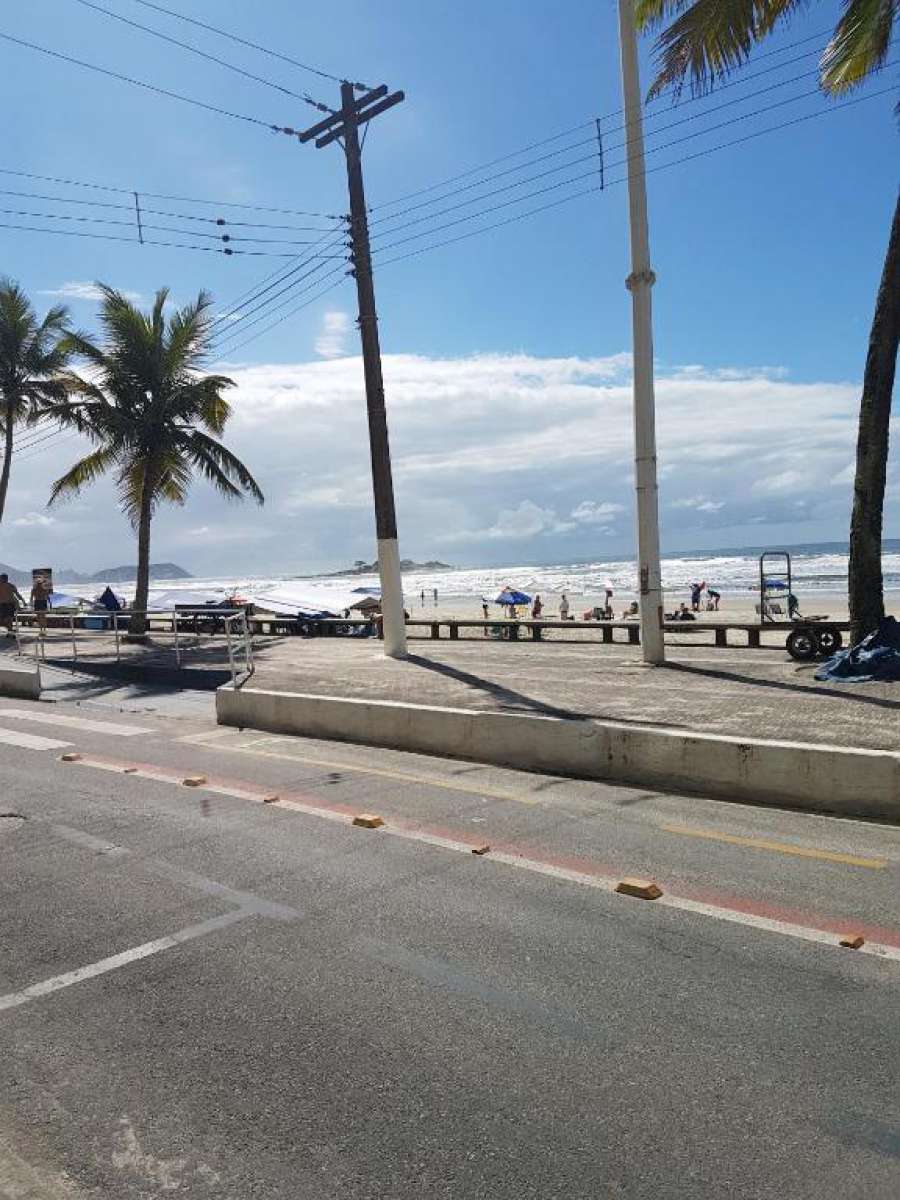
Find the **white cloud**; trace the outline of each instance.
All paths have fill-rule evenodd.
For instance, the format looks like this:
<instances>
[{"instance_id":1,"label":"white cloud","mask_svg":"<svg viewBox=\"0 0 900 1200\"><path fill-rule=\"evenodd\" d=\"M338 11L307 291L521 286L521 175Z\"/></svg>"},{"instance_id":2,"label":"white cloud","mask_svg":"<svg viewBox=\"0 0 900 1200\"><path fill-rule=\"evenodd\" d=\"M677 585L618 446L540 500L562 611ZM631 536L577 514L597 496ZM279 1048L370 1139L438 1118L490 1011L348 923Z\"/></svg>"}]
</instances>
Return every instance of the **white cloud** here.
<instances>
[{"instance_id":1,"label":"white cloud","mask_svg":"<svg viewBox=\"0 0 900 1200\"><path fill-rule=\"evenodd\" d=\"M725 505L725 501L714 501L702 495L678 499L672 502L670 507L674 509L692 509L699 512L710 513L714 513L720 511Z\"/></svg>"},{"instance_id":2,"label":"white cloud","mask_svg":"<svg viewBox=\"0 0 900 1200\"><path fill-rule=\"evenodd\" d=\"M570 514L574 521L586 525L609 526L617 515L626 510L622 504L607 502L601 503L585 500L572 510Z\"/></svg>"},{"instance_id":3,"label":"white cloud","mask_svg":"<svg viewBox=\"0 0 900 1200\"><path fill-rule=\"evenodd\" d=\"M60 298L83 301L96 301L101 299L103 294L95 283L87 281L68 281L58 288L43 290L39 294ZM133 303L139 302L142 298L140 293L123 289L122 294Z\"/></svg>"},{"instance_id":4,"label":"white cloud","mask_svg":"<svg viewBox=\"0 0 900 1200\"><path fill-rule=\"evenodd\" d=\"M56 523L54 518L45 514L31 511L13 520L12 524L19 527L47 527Z\"/></svg>"},{"instance_id":5,"label":"white cloud","mask_svg":"<svg viewBox=\"0 0 900 1200\"><path fill-rule=\"evenodd\" d=\"M351 329L351 321L349 316L346 312L338 310L328 310L323 314L322 328L315 342L315 352L325 359L334 359L343 357L347 352L346 347L347 337Z\"/></svg>"},{"instance_id":6,"label":"white cloud","mask_svg":"<svg viewBox=\"0 0 900 1200\"><path fill-rule=\"evenodd\" d=\"M407 557L477 563L509 561L513 556L570 560L596 553L632 552L633 452L629 356L543 358L521 354L436 358L405 354L385 355L384 368L401 551ZM660 368L656 380L662 543L675 551L774 541L824 540L846 536L851 490L845 471L855 451L859 388L852 383L792 382L766 372L695 369L687 373ZM154 521L153 558L176 561L195 573L306 572L374 556L374 523L362 364L358 356L308 362L228 367L238 386L229 393L234 413L225 441L250 467L266 494L266 506L228 506L205 483L196 484L185 510L162 507ZM93 570L133 556L133 533L118 512L113 482L83 492L76 540L67 522L75 519L74 505L58 511L66 519L51 527L4 525L4 561L16 564L42 560ZM17 512L41 512L53 481L79 456L78 446L63 442L15 465L11 498ZM886 508L885 536L898 536L896 501ZM892 456L889 483L900 482L900 457Z\"/></svg>"}]
</instances>

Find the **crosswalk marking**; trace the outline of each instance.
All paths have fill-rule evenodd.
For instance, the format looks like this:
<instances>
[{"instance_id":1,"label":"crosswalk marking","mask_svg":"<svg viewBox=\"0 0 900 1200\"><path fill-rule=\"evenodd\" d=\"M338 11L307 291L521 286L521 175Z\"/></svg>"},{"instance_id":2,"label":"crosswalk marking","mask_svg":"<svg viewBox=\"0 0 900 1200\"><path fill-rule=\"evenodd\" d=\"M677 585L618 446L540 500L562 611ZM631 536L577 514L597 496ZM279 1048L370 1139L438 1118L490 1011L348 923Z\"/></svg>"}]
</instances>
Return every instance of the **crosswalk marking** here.
<instances>
[{"instance_id":1,"label":"crosswalk marking","mask_svg":"<svg viewBox=\"0 0 900 1200\"><path fill-rule=\"evenodd\" d=\"M33 750L49 750L65 748L71 746L71 742L39 736L17 730L6 729L0 728L0 744L10 745Z\"/></svg>"},{"instance_id":2,"label":"crosswalk marking","mask_svg":"<svg viewBox=\"0 0 900 1200\"><path fill-rule=\"evenodd\" d=\"M114 736L127 737L152 733L149 728L68 716L49 711L12 709L0 708L0 719L4 720L11 719L22 720L61 726L68 728L108 734Z\"/></svg>"}]
</instances>

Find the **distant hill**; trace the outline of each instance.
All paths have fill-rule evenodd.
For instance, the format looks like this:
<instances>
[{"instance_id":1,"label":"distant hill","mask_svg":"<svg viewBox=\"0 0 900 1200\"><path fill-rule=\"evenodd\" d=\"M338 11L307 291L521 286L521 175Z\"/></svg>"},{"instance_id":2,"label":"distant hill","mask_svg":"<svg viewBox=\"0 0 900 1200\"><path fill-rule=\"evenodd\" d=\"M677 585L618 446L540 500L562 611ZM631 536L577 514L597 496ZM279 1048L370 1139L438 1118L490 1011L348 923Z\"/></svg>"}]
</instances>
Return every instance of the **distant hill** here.
<instances>
[{"instance_id":1,"label":"distant hill","mask_svg":"<svg viewBox=\"0 0 900 1200\"><path fill-rule=\"evenodd\" d=\"M400 565L402 571L425 571L454 570L452 566L436 560L432 560L422 563L418 563L412 560L402 559ZM353 576L372 574L378 572L378 560L368 564L359 559L352 567L331 573L328 577Z\"/></svg>"},{"instance_id":2,"label":"distant hill","mask_svg":"<svg viewBox=\"0 0 900 1200\"><path fill-rule=\"evenodd\" d=\"M122 583L134 581L136 577L136 565L123 565L102 570L92 574L85 574L70 569L54 570L54 583L58 585L69 584L106 583ZM187 579L192 578L191 574L176 564L170 563L156 563L149 566L150 579ZM30 571L24 571L0 562L0 573L6 573L12 582L20 586L31 585L32 577Z\"/></svg>"}]
</instances>

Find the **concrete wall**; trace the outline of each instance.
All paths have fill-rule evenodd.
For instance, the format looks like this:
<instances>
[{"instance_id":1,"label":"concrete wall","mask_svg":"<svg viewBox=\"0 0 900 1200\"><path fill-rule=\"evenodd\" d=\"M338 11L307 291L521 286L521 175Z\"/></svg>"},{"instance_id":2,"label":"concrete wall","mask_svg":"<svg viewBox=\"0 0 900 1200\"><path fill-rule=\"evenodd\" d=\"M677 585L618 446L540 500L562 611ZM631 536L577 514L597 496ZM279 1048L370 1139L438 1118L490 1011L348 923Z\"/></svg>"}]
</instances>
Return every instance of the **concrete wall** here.
<instances>
[{"instance_id":1,"label":"concrete wall","mask_svg":"<svg viewBox=\"0 0 900 1200\"><path fill-rule=\"evenodd\" d=\"M0 696L5 696L30 699L39 699L41 690L40 669L37 664L25 666L11 666L5 663L0 666Z\"/></svg>"},{"instance_id":2,"label":"concrete wall","mask_svg":"<svg viewBox=\"0 0 900 1200\"><path fill-rule=\"evenodd\" d=\"M900 820L900 753L778 741L751 741L730 737L588 720L568 721L535 716L442 708L231 687L230 683L216 691L217 720L220 724L350 742L465 759L528 770L641 785L661 790L686 791L738 801L791 805L812 810Z\"/></svg>"}]
</instances>

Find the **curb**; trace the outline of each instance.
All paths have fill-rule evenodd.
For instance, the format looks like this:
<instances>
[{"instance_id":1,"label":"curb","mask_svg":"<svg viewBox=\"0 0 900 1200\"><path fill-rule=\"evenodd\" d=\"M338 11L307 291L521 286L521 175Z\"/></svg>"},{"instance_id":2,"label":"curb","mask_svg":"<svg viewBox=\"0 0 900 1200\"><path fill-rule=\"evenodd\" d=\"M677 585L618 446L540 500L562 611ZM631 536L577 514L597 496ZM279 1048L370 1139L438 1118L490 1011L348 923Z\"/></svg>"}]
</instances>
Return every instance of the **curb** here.
<instances>
[{"instance_id":1,"label":"curb","mask_svg":"<svg viewBox=\"0 0 900 1200\"><path fill-rule=\"evenodd\" d=\"M784 805L811 811L900 822L900 753L799 742L755 740L594 720L572 720L264 690L227 684L215 691L218 724L376 746L566 776L632 784L665 791L681 791L746 803Z\"/></svg>"}]
</instances>

